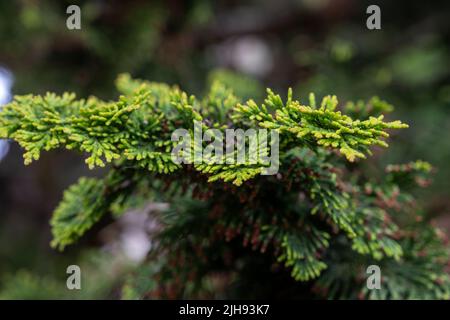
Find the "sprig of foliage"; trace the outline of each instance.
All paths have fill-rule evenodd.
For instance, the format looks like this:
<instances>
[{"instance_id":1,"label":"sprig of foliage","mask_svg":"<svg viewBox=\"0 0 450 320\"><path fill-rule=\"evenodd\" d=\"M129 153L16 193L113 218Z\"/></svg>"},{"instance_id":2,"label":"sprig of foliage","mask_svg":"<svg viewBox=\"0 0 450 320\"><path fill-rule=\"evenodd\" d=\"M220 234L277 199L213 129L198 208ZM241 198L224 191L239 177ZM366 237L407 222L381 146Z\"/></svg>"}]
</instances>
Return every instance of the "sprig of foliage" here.
<instances>
[{"instance_id":1,"label":"sprig of foliage","mask_svg":"<svg viewBox=\"0 0 450 320\"><path fill-rule=\"evenodd\" d=\"M283 103L281 97L268 90L268 96L263 104L259 107L252 99L244 105L238 105L233 120L238 121L244 121L249 120L255 125L265 128L278 130L283 134L289 135L297 144L311 146L316 145L338 149L349 161L353 161L357 158L366 158L365 153L370 154L369 146L376 145L387 147L387 143L383 139L389 136L384 130L389 129L399 129L409 127L399 121L383 122L383 114L376 118L371 116L366 120L354 120L336 110L338 103L336 96L325 96L317 109L314 95L310 94L310 106L301 105L298 101L292 99L292 89L288 93L287 103ZM267 110L275 110L275 115L270 114Z\"/></svg>"}]
</instances>

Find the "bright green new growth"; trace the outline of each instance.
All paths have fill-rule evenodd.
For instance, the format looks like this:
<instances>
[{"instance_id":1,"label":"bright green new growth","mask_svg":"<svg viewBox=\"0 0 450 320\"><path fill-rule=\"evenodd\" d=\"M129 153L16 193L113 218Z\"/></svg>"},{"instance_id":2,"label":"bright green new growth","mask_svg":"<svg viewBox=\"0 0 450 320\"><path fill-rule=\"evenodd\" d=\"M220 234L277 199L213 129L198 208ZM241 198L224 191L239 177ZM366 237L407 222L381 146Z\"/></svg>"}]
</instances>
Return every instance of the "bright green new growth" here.
<instances>
[{"instance_id":1,"label":"bright green new growth","mask_svg":"<svg viewBox=\"0 0 450 320\"><path fill-rule=\"evenodd\" d=\"M238 105L236 113L232 115L232 119L244 121L248 119L262 128L275 129L288 136L300 145L313 144L338 149L350 161L354 161L356 157L365 158L365 153L370 154L369 147L373 145L388 146L382 139L389 136L384 129L399 129L409 127L399 121L389 122L383 122L383 114L376 118L372 117L364 121L354 120L338 111L334 111L338 105L337 96L327 96L323 98L320 108L317 109L314 94L310 94L310 106L301 105L298 101L292 101L292 90L289 91L286 104L284 104L279 95L275 95L269 88L266 103L260 107L252 100L248 101L246 105ZM268 110L275 110L275 116L268 112Z\"/></svg>"},{"instance_id":2,"label":"bright green new growth","mask_svg":"<svg viewBox=\"0 0 450 320\"><path fill-rule=\"evenodd\" d=\"M258 106L252 99L242 106L236 97L217 82L212 84L212 90L204 101L198 101L177 88L155 83L140 83L130 79L126 74L118 78L117 84L120 91L129 95L120 97L118 102L106 102L93 98L77 100L74 94L66 93L60 96L48 92L45 96L16 96L13 102L4 107L0 124L2 137L14 139L26 150L24 157L26 165L38 159L42 150L46 151L64 146L68 149L78 150L90 154L86 161L90 168L102 166L119 158L133 160L138 165L160 173L169 173L180 167L171 160L170 154L174 144L170 139L170 134L177 128L193 128L193 121L216 120L204 118L200 112L206 106L207 116L219 112L216 116L221 123L212 122L209 127L234 127L225 123L224 115L228 112L233 125L246 124L254 124L263 128L275 129L298 145L318 145L339 150L351 162L357 157L365 159L365 153L370 154L369 147L373 145L388 146L382 139L389 136L384 129L398 129L408 127L399 121L383 122L383 116L373 117L363 121L352 119L335 110L338 104L337 98L328 96L323 99L320 108L316 108L314 94L310 96L310 106L305 106L292 99L292 90L289 91L286 104L269 89L265 104ZM269 111L275 111L274 117Z\"/></svg>"},{"instance_id":3,"label":"bright green new growth","mask_svg":"<svg viewBox=\"0 0 450 320\"><path fill-rule=\"evenodd\" d=\"M150 254L146 288L143 292L133 291L133 280L126 284L127 296L148 297L201 297L208 293L215 273L227 272L234 281L246 280L245 269L270 270L272 264L283 264L296 281L313 282L315 292L326 291L329 297L353 298L362 296L370 298L449 298L450 280L443 268L443 261L448 261L447 253L440 244L440 234L430 227L414 223L402 223L398 217L403 216L415 221L418 208L414 207L413 196L402 189L426 184L432 166L422 161L387 167L385 177L376 180L359 171L350 172L339 154L351 162L371 154L371 146L387 146L388 129L399 129L408 127L399 121L385 122L381 113L392 111L392 106L376 97L365 104L348 102L340 112L336 96L325 96L318 107L314 94L309 95L309 106L295 100L290 89L286 101L269 89L263 104L250 100L244 103L236 94L231 85L212 79L210 90L202 100L189 95L178 88L163 84L131 79L128 75L120 75L116 84L122 95L117 101L106 102L95 98L77 100L74 94L35 96L18 96L0 112L0 137L16 140L25 150L25 164L38 159L42 151L63 147L86 153L89 167L113 165L104 179L83 178L67 190L51 221L53 236L52 246L62 249L78 240L81 236L108 213L120 214L142 203L153 201L170 203L170 209L157 215L162 228L156 236L158 240ZM280 136L280 172L272 176L260 176L266 164L261 163L181 165L173 162L171 152L176 143L170 139L173 131L182 127L193 133L194 121L200 121L203 129L214 128L219 130L261 128L277 130ZM365 267L374 263L380 265L392 283L375 292L365 290ZM235 256L236 264L228 262L228 255ZM427 237L421 238L421 229L427 230ZM218 73L220 77L233 78L228 74ZM257 92L258 85L250 86Z\"/></svg>"}]
</instances>

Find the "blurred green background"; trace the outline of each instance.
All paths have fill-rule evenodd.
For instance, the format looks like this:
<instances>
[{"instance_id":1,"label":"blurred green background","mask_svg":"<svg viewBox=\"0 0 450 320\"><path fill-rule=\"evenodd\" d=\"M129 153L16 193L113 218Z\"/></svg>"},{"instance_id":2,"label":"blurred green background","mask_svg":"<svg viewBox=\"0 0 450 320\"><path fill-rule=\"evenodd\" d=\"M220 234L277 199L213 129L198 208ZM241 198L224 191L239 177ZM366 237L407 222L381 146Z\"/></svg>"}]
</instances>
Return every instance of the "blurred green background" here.
<instances>
[{"instance_id":1,"label":"blurred green background","mask_svg":"<svg viewBox=\"0 0 450 320\"><path fill-rule=\"evenodd\" d=\"M73 91L83 97L97 95L104 99L115 99L114 80L118 73L128 72L137 77L179 85L186 91L200 95L206 90L210 77L222 77L237 88L251 85L254 99L262 99L264 85L283 93L291 86L300 99L312 91L319 95L336 94L342 103L348 100L367 99L376 94L396 107L392 117L410 124L410 128L392 138L389 151L377 150L367 165L377 175L384 164L406 162L419 159L431 162L437 169L433 185L418 199L438 225L450 230L450 140L450 1L287 0L239 1L138 1L100 0L84 1L14 0L0 2L0 102L5 103L15 94ZM78 244L61 254L48 247L51 236L48 221L65 188L83 175L102 175L101 171L87 171L82 156L65 151L45 153L40 161L24 168L20 149L15 143L0 141L0 298L119 298L126 272L134 269L143 258L150 245L141 216L132 213L105 228L100 226ZM72 292L65 288L66 266L79 263L83 271L83 290ZM82 30L66 29L66 7L76 3L82 8ZM366 9L371 3L381 6L382 30L366 29ZM252 78L262 82L260 87L246 78Z\"/></svg>"}]
</instances>

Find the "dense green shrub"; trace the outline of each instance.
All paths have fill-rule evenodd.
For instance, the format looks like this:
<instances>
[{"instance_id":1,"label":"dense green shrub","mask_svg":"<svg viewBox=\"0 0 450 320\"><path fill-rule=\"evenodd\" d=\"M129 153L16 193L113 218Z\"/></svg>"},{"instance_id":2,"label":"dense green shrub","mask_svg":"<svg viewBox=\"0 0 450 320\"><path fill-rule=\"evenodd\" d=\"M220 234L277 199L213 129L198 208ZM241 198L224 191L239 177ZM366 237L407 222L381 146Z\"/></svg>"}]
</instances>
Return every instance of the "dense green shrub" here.
<instances>
[{"instance_id":1,"label":"dense green shrub","mask_svg":"<svg viewBox=\"0 0 450 320\"><path fill-rule=\"evenodd\" d=\"M110 164L108 173L103 179L82 178L67 190L51 221L53 236L52 246L61 249L76 242L82 235L107 214L118 215L145 202L168 202L170 208L153 214L158 226L147 261L135 275L130 275L122 291L125 298L259 297L340 298L449 298L450 282L445 269L449 259L441 233L422 220L423 212L414 202L414 187L426 186L433 167L421 161L389 166L378 177L368 176L360 165L375 146L386 147L387 130L407 128L401 121L385 122L382 115L393 110L392 106L376 97L367 102L339 104L335 96L325 96L319 104L311 93L307 106L295 99L290 89L285 100L268 89L264 103L241 100L229 86L219 81L212 81L210 92L202 100L191 96L176 87L132 79L126 74L117 79L118 90L123 94L118 101L102 101L94 97L77 100L74 94L34 96L18 96L0 112L0 137L14 139L25 149L25 164L38 160L41 152L62 147L86 153L89 168ZM267 164L258 162L233 165L201 164L182 165L172 161L171 152L176 143L170 139L174 129L185 128L192 133L194 121L199 121L204 129L213 128L223 131L228 128L264 128L276 130L280 137L280 169L277 175L260 175ZM366 268L373 263L380 266L383 280L381 290L368 290L366 286Z\"/></svg>"}]
</instances>

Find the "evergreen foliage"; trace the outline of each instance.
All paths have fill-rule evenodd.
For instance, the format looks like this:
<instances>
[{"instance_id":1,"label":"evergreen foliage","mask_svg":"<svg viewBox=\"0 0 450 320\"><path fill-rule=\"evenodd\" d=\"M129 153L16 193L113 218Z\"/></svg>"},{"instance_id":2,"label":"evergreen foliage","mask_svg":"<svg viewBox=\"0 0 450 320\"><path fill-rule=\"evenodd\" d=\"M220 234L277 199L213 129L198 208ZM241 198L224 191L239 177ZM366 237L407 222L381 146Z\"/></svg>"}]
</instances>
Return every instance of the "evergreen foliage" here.
<instances>
[{"instance_id":1,"label":"evergreen foliage","mask_svg":"<svg viewBox=\"0 0 450 320\"><path fill-rule=\"evenodd\" d=\"M129 75L120 75L116 83L121 95L117 101L102 101L96 98L78 99L73 93L18 96L0 112L0 137L16 140L23 148L26 165L39 158L41 152L63 147L85 153L89 168L110 164L109 173L102 179L82 178L66 191L52 218L53 246L62 249L75 242L108 213L120 214L141 201L169 202L169 209L154 214L159 226L149 257L136 277L130 276L123 290L124 297L141 298L246 297L266 297L278 295L277 287L290 297L310 297L312 293L329 298L450 298L450 280L445 268L449 260L442 234L422 219L424 214L414 201L413 188L427 186L432 168L428 163L421 161L387 167L385 175L375 178L366 175L357 162L371 154L374 146L387 147L388 130L407 128L401 121L384 122L383 114L392 111L392 106L376 97L367 102L349 102L340 110L336 96L325 96L319 105L312 93L306 106L296 99L289 89L286 100L269 89L263 104L240 98L230 84L216 78L211 80L211 89L203 99L198 99L175 86L131 79ZM170 139L174 129L184 128L192 132L194 121L200 121L204 129L215 128L223 131L228 128L265 128L277 130L280 135L280 172L272 176L260 176L266 163L180 165L172 161L171 152L176 143ZM372 264L380 265L383 277L382 290L367 290L365 269Z\"/></svg>"}]
</instances>

